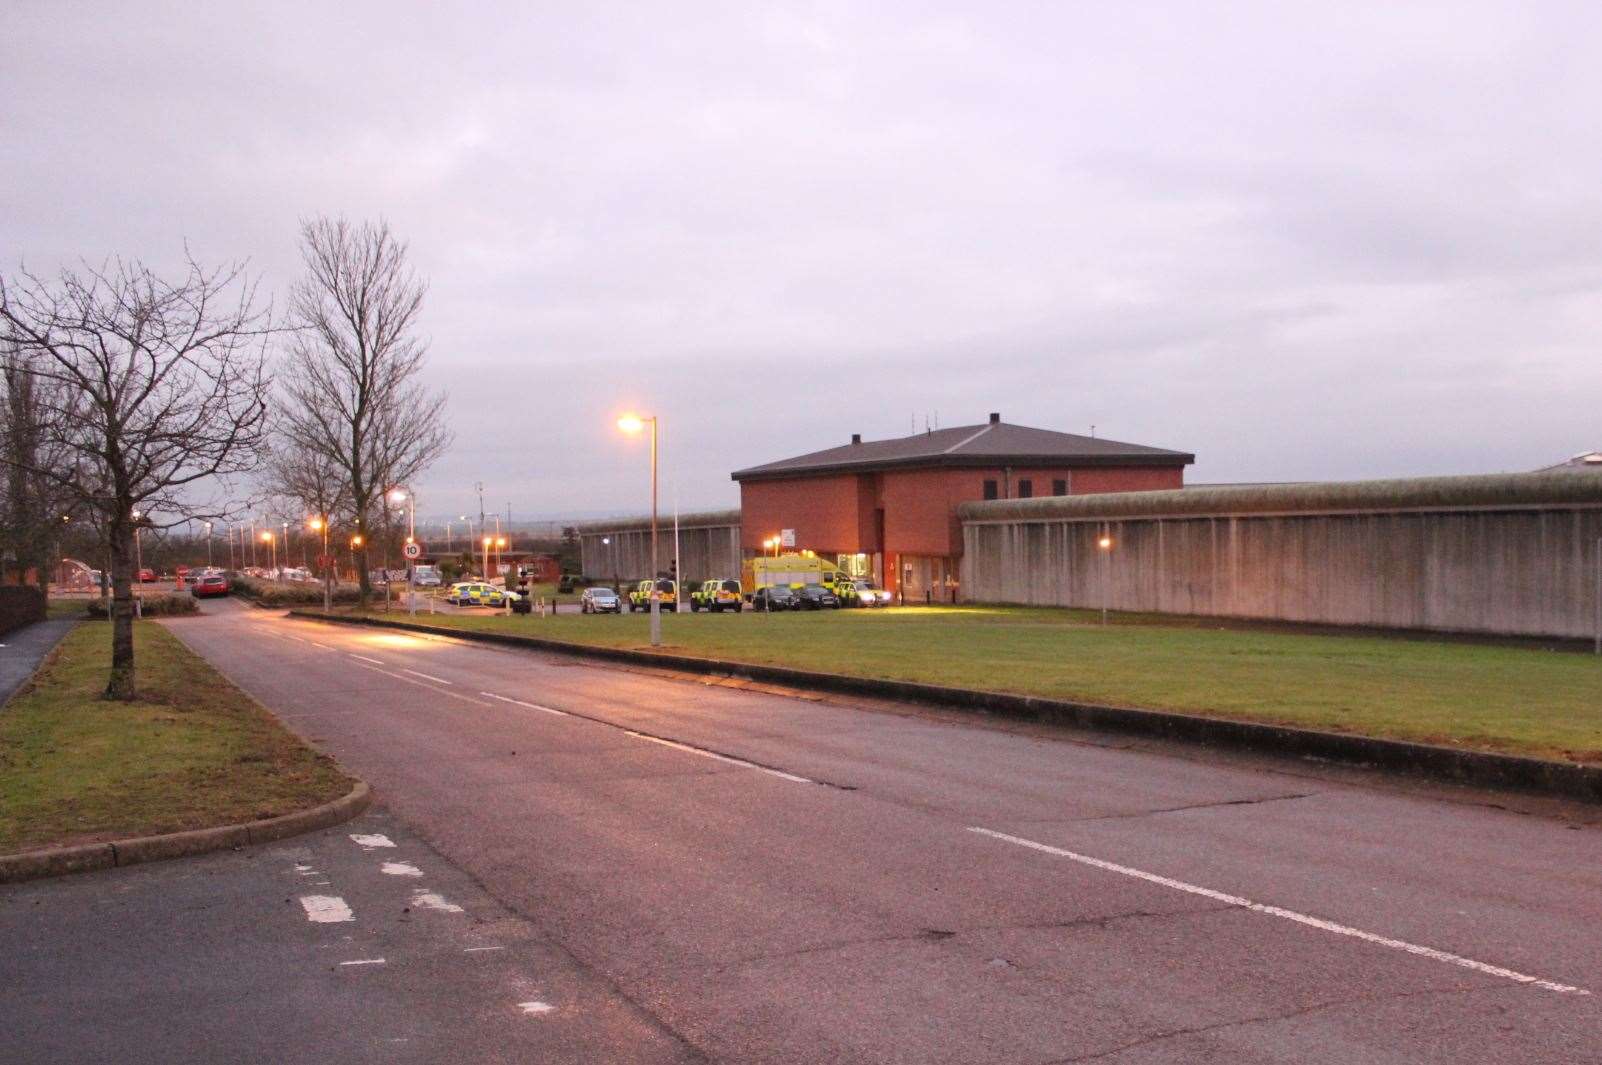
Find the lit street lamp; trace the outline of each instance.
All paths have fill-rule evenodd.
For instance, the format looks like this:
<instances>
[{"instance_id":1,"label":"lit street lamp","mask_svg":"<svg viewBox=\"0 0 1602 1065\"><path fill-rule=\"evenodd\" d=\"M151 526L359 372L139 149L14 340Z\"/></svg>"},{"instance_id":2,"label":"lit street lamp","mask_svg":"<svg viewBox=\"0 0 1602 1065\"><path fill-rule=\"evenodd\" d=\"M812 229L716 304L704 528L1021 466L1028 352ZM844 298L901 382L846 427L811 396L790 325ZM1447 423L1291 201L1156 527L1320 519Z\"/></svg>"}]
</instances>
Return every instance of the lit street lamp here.
<instances>
[{"instance_id":1,"label":"lit street lamp","mask_svg":"<svg viewBox=\"0 0 1602 1065\"><path fill-rule=\"evenodd\" d=\"M641 433L648 421L651 429L651 561L649 606L650 612L650 642L652 646L661 646L660 609L656 583L659 571L658 536L658 469L659 425L657 416L642 417L634 414L626 414L616 422L620 430L631 435Z\"/></svg>"},{"instance_id":2,"label":"lit street lamp","mask_svg":"<svg viewBox=\"0 0 1602 1065\"><path fill-rule=\"evenodd\" d=\"M1101 617L1101 624L1106 625L1108 621L1109 573L1110 552L1113 546L1113 539L1104 527L1103 533L1098 539L1097 544L1101 558L1101 590L1102 594Z\"/></svg>"},{"instance_id":3,"label":"lit street lamp","mask_svg":"<svg viewBox=\"0 0 1602 1065\"><path fill-rule=\"evenodd\" d=\"M320 516L309 519L308 525L312 531L321 533L322 543L322 551L318 562L324 572L324 608L326 613L331 610L332 570L333 563L329 553L329 522L325 517Z\"/></svg>"},{"instance_id":4,"label":"lit street lamp","mask_svg":"<svg viewBox=\"0 0 1602 1065\"><path fill-rule=\"evenodd\" d=\"M271 558L273 579L278 580L276 548L276 539L274 534L269 530L264 530L260 535L261 542L269 545L272 551Z\"/></svg>"},{"instance_id":5,"label":"lit street lamp","mask_svg":"<svg viewBox=\"0 0 1602 1065\"><path fill-rule=\"evenodd\" d=\"M206 532L207 558L207 564L209 570L213 565L212 548L212 535L213 523L205 520L204 525Z\"/></svg>"},{"instance_id":6,"label":"lit street lamp","mask_svg":"<svg viewBox=\"0 0 1602 1065\"><path fill-rule=\"evenodd\" d=\"M408 534L406 542L408 546L415 542L415 494L397 486L389 492L389 498L392 503L398 504L404 500L408 505ZM409 556L405 559L407 563L407 593L409 614L415 615L415 560ZM388 586L386 582L386 603Z\"/></svg>"}]
</instances>

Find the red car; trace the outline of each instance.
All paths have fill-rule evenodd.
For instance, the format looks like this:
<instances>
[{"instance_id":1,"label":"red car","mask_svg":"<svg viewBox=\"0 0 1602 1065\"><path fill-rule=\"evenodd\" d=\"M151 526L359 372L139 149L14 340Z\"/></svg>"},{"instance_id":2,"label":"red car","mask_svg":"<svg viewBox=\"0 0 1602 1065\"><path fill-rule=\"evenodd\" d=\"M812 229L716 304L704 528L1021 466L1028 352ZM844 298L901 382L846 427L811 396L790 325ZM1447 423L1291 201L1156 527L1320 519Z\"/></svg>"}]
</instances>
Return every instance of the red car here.
<instances>
[{"instance_id":1,"label":"red car","mask_svg":"<svg viewBox=\"0 0 1602 1065\"><path fill-rule=\"evenodd\" d=\"M225 574L212 573L202 575L194 579L192 583L192 595L196 597L225 596L230 593L230 584L228 578Z\"/></svg>"},{"instance_id":2,"label":"red car","mask_svg":"<svg viewBox=\"0 0 1602 1065\"><path fill-rule=\"evenodd\" d=\"M156 579L156 575L154 571L148 568L143 568L138 571L137 580L142 583L154 582Z\"/></svg>"}]
</instances>

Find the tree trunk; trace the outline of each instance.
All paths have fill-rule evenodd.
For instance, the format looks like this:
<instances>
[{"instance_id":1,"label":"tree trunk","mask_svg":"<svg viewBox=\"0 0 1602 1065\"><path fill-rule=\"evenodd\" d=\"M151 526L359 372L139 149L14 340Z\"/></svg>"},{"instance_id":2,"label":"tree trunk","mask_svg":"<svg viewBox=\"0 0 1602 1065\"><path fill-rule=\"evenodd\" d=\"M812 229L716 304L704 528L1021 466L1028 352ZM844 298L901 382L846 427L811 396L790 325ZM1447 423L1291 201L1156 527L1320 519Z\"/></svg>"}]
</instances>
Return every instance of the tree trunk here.
<instances>
[{"instance_id":1,"label":"tree trunk","mask_svg":"<svg viewBox=\"0 0 1602 1065\"><path fill-rule=\"evenodd\" d=\"M130 700L136 698L133 628L133 603L132 572L134 556L134 530L126 521L114 520L109 531L111 562L112 599L110 605L110 619L112 635L112 661L109 681L105 694L107 699Z\"/></svg>"}]
</instances>

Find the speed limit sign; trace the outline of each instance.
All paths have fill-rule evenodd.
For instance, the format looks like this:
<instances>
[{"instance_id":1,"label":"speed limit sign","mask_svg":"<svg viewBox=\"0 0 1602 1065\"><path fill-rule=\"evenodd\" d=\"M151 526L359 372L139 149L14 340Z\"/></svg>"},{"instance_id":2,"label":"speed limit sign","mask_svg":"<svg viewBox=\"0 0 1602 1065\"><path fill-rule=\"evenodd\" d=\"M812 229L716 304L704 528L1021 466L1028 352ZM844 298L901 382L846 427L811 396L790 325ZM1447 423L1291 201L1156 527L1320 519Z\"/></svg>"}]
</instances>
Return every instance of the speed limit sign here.
<instances>
[{"instance_id":1,"label":"speed limit sign","mask_svg":"<svg viewBox=\"0 0 1602 1065\"><path fill-rule=\"evenodd\" d=\"M410 560L415 560L421 557L423 553L421 545L416 542L411 542L404 545L403 553L406 558Z\"/></svg>"}]
</instances>

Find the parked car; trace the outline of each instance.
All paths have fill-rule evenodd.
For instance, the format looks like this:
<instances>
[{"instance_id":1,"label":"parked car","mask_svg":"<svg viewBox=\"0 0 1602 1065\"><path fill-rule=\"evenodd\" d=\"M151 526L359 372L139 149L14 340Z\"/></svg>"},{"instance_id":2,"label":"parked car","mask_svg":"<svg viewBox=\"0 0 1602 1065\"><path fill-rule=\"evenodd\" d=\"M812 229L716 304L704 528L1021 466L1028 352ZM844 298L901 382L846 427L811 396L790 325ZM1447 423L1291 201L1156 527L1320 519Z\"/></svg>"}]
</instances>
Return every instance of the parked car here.
<instances>
[{"instance_id":1,"label":"parked car","mask_svg":"<svg viewBox=\"0 0 1602 1065\"><path fill-rule=\"evenodd\" d=\"M191 594L197 598L203 597L226 596L231 592L231 583L226 575L220 572L206 572L192 578L191 587Z\"/></svg>"},{"instance_id":2,"label":"parked car","mask_svg":"<svg viewBox=\"0 0 1602 1065\"><path fill-rule=\"evenodd\" d=\"M806 584L797 593L800 609L815 610L826 609L840 609L840 601L833 591L823 584Z\"/></svg>"},{"instance_id":3,"label":"parked car","mask_svg":"<svg viewBox=\"0 0 1602 1065\"><path fill-rule=\"evenodd\" d=\"M757 589L750 599L754 610L763 611L779 611L800 609L799 599L793 591L786 586L771 586Z\"/></svg>"},{"instance_id":4,"label":"parked car","mask_svg":"<svg viewBox=\"0 0 1602 1065\"><path fill-rule=\"evenodd\" d=\"M629 605L631 612L649 610L653 593L661 611L676 611L677 603L677 591L676 582L670 579L660 578L654 582L642 579L629 594Z\"/></svg>"},{"instance_id":5,"label":"parked car","mask_svg":"<svg viewBox=\"0 0 1602 1065\"><path fill-rule=\"evenodd\" d=\"M581 596L581 613L622 613L622 599L614 589L607 587L591 587L585 589Z\"/></svg>"},{"instance_id":6,"label":"parked car","mask_svg":"<svg viewBox=\"0 0 1602 1065\"><path fill-rule=\"evenodd\" d=\"M445 598L446 602L462 606L481 606L500 607L519 598L515 592L509 592L497 586L480 582L459 582L450 587Z\"/></svg>"},{"instance_id":7,"label":"parked car","mask_svg":"<svg viewBox=\"0 0 1602 1065\"><path fill-rule=\"evenodd\" d=\"M715 612L721 612L725 610L741 611L744 603L740 581L726 578L703 581L690 595L690 605L693 612L705 609Z\"/></svg>"},{"instance_id":8,"label":"parked car","mask_svg":"<svg viewBox=\"0 0 1602 1065\"><path fill-rule=\"evenodd\" d=\"M858 579L837 587L837 594L847 606L872 607L889 606L893 600L892 594L887 590L879 588L871 581Z\"/></svg>"},{"instance_id":9,"label":"parked car","mask_svg":"<svg viewBox=\"0 0 1602 1065\"><path fill-rule=\"evenodd\" d=\"M137 580L142 583L154 582L157 578L155 573L152 569L146 568L142 568L138 570Z\"/></svg>"},{"instance_id":10,"label":"parked car","mask_svg":"<svg viewBox=\"0 0 1602 1065\"><path fill-rule=\"evenodd\" d=\"M416 587L437 587L441 585L441 578L437 566L420 564L413 568L413 580Z\"/></svg>"}]
</instances>

